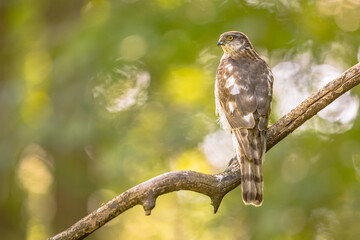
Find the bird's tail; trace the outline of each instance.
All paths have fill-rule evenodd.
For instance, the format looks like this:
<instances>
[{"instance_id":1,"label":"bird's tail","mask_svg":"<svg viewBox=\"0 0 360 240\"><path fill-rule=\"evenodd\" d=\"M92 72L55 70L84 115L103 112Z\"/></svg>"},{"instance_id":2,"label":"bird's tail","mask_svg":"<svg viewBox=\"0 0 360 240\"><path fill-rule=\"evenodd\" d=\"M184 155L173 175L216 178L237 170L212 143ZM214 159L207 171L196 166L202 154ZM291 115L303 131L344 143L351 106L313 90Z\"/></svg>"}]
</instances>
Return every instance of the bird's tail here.
<instances>
[{"instance_id":1,"label":"bird's tail","mask_svg":"<svg viewBox=\"0 0 360 240\"><path fill-rule=\"evenodd\" d=\"M242 197L243 201L246 205L261 206L263 201L263 181L262 164L264 159L265 153L265 144L266 140L264 131L244 129L236 129L234 132L234 143L235 145L237 158L240 164L241 170L241 179Z\"/></svg>"}]
</instances>

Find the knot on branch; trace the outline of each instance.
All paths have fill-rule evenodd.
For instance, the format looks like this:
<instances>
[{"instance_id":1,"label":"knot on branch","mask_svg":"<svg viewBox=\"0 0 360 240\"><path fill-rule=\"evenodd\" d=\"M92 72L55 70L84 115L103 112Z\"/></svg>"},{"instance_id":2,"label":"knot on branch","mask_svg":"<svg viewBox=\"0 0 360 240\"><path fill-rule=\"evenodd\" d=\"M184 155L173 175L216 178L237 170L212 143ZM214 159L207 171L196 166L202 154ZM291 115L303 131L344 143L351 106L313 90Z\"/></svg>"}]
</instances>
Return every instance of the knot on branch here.
<instances>
[{"instance_id":1,"label":"knot on branch","mask_svg":"<svg viewBox=\"0 0 360 240\"><path fill-rule=\"evenodd\" d=\"M153 209L155 207L156 201L156 197L152 194L148 194L150 195L147 195L145 199L142 201L142 205L144 209L146 217L147 216L151 215L152 208Z\"/></svg>"},{"instance_id":2,"label":"knot on branch","mask_svg":"<svg viewBox=\"0 0 360 240\"><path fill-rule=\"evenodd\" d=\"M222 200L225 195L226 194L219 194L221 193L217 194L211 197L211 205L213 206L214 210L214 214L218 212L217 211L220 205Z\"/></svg>"}]
</instances>

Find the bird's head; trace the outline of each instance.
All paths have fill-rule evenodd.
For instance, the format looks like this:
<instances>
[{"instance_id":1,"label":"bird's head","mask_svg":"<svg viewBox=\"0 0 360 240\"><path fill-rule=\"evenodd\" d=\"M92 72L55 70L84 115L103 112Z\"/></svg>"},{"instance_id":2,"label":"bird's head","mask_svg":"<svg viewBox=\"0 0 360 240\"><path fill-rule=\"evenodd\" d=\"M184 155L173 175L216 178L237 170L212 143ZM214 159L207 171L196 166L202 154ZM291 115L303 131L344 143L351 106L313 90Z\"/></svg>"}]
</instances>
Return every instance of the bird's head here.
<instances>
[{"instance_id":1,"label":"bird's head","mask_svg":"<svg viewBox=\"0 0 360 240\"><path fill-rule=\"evenodd\" d=\"M247 49L248 48L252 49L252 46L247 36L244 34L240 32L236 31L229 31L231 32L226 32L222 34L221 35L217 44L217 45L222 47L224 53L231 55L241 52Z\"/></svg>"}]
</instances>

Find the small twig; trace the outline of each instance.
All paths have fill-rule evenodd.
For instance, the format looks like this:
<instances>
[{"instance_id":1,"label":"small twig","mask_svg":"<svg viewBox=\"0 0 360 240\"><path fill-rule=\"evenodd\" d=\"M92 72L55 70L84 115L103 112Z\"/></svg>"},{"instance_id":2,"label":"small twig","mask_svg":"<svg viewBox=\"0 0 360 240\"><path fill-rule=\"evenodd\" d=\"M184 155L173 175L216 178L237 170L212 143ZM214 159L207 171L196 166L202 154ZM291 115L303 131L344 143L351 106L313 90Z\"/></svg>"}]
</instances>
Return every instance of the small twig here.
<instances>
[{"instance_id":1,"label":"small twig","mask_svg":"<svg viewBox=\"0 0 360 240\"><path fill-rule=\"evenodd\" d=\"M232 159L228 167L224 172L214 175L205 174L192 171L177 171L165 173L140 184L119 195L101 207L79 221L66 230L49 239L53 240L66 239L82 239L96 230L107 222L129 209L137 205L143 205L146 215L150 215L158 196L174 191L185 190L194 191L209 196L215 212L216 213L223 198L227 193L239 185L241 182L240 170L238 162ZM349 69L336 79L332 81L309 97L294 109L284 116L268 129L267 138L267 151L301 125L344 93L360 83L360 63Z\"/></svg>"}]
</instances>

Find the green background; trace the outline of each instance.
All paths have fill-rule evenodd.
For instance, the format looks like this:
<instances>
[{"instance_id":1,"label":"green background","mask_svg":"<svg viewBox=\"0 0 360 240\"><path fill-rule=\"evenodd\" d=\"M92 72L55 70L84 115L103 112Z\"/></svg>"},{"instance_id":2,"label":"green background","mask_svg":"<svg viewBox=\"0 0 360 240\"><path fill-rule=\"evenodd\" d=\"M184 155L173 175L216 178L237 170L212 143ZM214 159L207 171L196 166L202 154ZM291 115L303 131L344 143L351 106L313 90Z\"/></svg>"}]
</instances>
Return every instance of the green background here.
<instances>
[{"instance_id":1,"label":"green background","mask_svg":"<svg viewBox=\"0 0 360 240\"><path fill-rule=\"evenodd\" d=\"M271 68L284 61L290 61L305 53L309 58L300 75L319 64L330 64L343 71L357 63L360 56L360 1L277 1L159 0L126 0L120 1L104 0L82 1L11 0L0 3L0 239L42 239L56 234L122 192L148 179L165 172L186 169L215 174L225 169L209 164L201 148L205 136L220 129L216 122L214 98L214 83L216 68L223 52L216 45L219 35L225 31L238 30L247 34L256 49L268 62ZM240 187L226 195L218 212L215 216L208 198L192 192L172 193L159 198L151 216L145 217L141 205L129 210L94 233L87 239L340 239L358 239L360 232L360 118L356 117L346 130L336 131L342 122L333 122L327 131L318 131L311 122L282 141L267 154L264 166L264 205L258 208L243 205ZM360 87L352 89L352 97L360 96ZM274 110L271 119L272 124L281 116ZM273 106L283 99L277 93Z\"/></svg>"}]
</instances>

